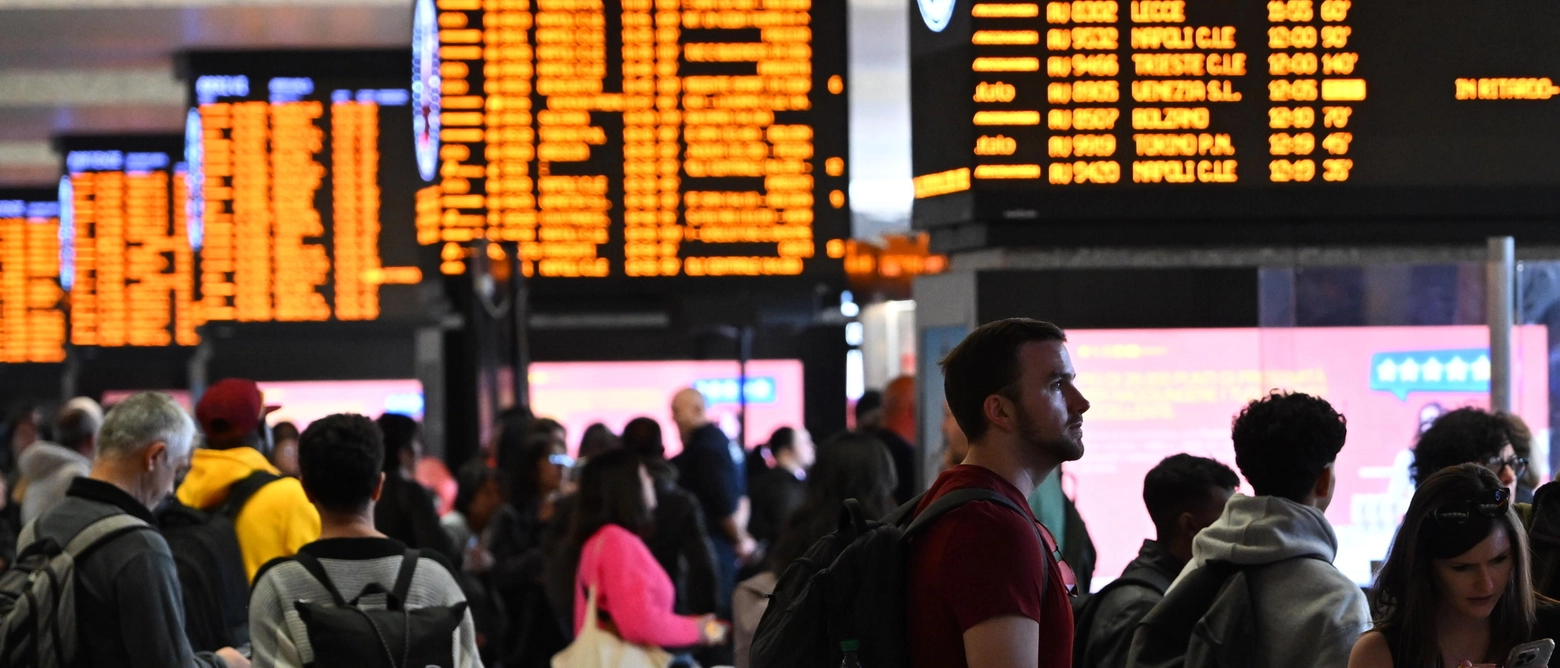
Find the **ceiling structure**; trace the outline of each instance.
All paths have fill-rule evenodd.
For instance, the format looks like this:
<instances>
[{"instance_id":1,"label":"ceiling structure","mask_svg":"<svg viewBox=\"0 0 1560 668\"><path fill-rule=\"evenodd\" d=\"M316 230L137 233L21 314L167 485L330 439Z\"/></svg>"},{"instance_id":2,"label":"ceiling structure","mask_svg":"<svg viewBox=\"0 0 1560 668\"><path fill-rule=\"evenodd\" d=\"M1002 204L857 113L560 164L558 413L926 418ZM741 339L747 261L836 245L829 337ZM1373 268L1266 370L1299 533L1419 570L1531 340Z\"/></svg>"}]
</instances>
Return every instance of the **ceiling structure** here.
<instances>
[{"instance_id":1,"label":"ceiling structure","mask_svg":"<svg viewBox=\"0 0 1560 668\"><path fill-rule=\"evenodd\" d=\"M412 0L0 0L0 187L49 185L58 180L61 164L49 144L52 136L71 133L182 132L185 100L184 85L174 77L173 54L182 50L202 48L230 49L396 47L410 44ZM873 222L865 237L908 225L910 191L908 88L908 0L850 0L850 53L853 209Z\"/></svg>"}]
</instances>

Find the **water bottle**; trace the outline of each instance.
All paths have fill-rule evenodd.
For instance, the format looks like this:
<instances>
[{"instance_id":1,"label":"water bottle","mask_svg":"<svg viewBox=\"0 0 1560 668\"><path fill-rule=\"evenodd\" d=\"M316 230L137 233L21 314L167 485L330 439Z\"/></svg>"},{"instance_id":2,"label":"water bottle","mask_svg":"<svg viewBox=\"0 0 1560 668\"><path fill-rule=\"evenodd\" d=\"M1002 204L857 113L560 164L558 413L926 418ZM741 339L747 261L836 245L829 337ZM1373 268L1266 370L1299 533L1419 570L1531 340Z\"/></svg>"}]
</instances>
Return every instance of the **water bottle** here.
<instances>
[{"instance_id":1,"label":"water bottle","mask_svg":"<svg viewBox=\"0 0 1560 668\"><path fill-rule=\"evenodd\" d=\"M843 654L843 659L840 668L862 668L862 664L859 660L858 654L859 650L859 642L854 639L842 641L840 647Z\"/></svg>"}]
</instances>

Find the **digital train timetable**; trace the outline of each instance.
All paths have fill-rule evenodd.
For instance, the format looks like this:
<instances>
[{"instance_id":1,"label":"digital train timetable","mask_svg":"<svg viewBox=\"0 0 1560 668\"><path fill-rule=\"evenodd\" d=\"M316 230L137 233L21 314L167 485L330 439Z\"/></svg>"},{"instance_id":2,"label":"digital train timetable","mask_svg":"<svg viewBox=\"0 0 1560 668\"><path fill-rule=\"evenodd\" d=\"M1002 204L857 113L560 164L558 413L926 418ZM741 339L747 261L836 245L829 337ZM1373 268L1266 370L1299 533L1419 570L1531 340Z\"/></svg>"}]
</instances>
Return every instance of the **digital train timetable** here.
<instances>
[{"instance_id":1,"label":"digital train timetable","mask_svg":"<svg viewBox=\"0 0 1560 668\"><path fill-rule=\"evenodd\" d=\"M190 52L181 57L181 72L190 88L182 161L188 165L187 206L191 245L199 251L199 310L204 321L242 323L356 321L417 317L420 306L414 287L423 279L413 233L414 195L417 174L411 144L405 140L412 123L411 93L403 75L411 61L409 50Z\"/></svg>"},{"instance_id":2,"label":"digital train timetable","mask_svg":"<svg viewBox=\"0 0 1560 668\"><path fill-rule=\"evenodd\" d=\"M912 90L916 224L923 227L973 220L1081 220L1099 218L1299 218L1534 215L1559 210L1553 192L1560 183L1560 135L1550 131L1560 120L1560 55L1549 36L1560 23L1560 5L1526 0L1493 4L1460 0L1277 0L1234 3L1209 0L1093 0L1025 2L1012 0L920 0L908 2L912 28Z\"/></svg>"},{"instance_id":3,"label":"digital train timetable","mask_svg":"<svg viewBox=\"0 0 1560 668\"><path fill-rule=\"evenodd\" d=\"M426 185L418 194L418 242L440 249L444 273L461 274L472 242L505 242L520 253L522 273L542 279L757 277L842 277L843 240L849 236L845 2L814 0L418 0L414 14L414 97L419 168Z\"/></svg>"}]
</instances>

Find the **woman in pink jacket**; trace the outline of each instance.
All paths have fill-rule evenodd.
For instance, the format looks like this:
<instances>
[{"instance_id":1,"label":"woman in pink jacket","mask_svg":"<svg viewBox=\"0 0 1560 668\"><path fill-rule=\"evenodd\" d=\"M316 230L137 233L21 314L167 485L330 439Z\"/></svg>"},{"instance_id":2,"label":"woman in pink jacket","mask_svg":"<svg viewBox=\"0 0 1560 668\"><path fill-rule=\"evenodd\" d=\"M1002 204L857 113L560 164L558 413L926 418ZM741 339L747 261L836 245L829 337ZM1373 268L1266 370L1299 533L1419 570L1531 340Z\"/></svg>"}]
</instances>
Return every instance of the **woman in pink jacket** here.
<instances>
[{"instance_id":1,"label":"woman in pink jacket","mask_svg":"<svg viewBox=\"0 0 1560 668\"><path fill-rule=\"evenodd\" d=\"M641 538L650 528L652 513L656 503L652 481L636 453L620 449L595 456L586 463L581 476L571 536L573 544L580 546L580 558L575 581L574 630L577 636L584 623L589 588L597 588L600 623L629 643L671 648L725 643L728 627L711 616L685 616L674 614L675 587Z\"/></svg>"}]
</instances>

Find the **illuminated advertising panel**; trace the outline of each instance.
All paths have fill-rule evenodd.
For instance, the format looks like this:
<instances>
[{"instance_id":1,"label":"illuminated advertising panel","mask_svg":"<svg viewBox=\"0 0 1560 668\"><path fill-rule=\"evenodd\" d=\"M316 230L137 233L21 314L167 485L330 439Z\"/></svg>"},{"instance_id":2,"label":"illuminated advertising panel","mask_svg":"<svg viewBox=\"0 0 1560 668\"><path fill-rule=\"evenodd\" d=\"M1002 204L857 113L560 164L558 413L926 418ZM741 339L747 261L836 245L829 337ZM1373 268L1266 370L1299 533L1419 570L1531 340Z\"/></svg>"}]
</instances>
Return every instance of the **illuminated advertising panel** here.
<instances>
[{"instance_id":1,"label":"illuminated advertising panel","mask_svg":"<svg viewBox=\"0 0 1560 668\"><path fill-rule=\"evenodd\" d=\"M53 188L0 188L0 363L61 362L65 357L66 325L60 290L56 281L60 270L60 207Z\"/></svg>"},{"instance_id":2,"label":"illuminated advertising panel","mask_svg":"<svg viewBox=\"0 0 1560 668\"><path fill-rule=\"evenodd\" d=\"M59 284L69 290L70 343L77 346L134 347L194 346L201 341L196 329L200 322L194 295L195 262L186 229L186 175L182 135L132 135L124 136L63 136L55 142L66 163L58 204L61 210Z\"/></svg>"},{"instance_id":3,"label":"illuminated advertising panel","mask_svg":"<svg viewBox=\"0 0 1560 668\"><path fill-rule=\"evenodd\" d=\"M407 50L375 51L199 52L185 54L181 65L191 91L183 154L190 167L188 217L189 237L200 248L200 298L204 319L214 322L296 322L361 321L417 316L418 301L413 286L422 280L411 229L417 162L404 137L413 128L412 96L403 76L410 59Z\"/></svg>"},{"instance_id":4,"label":"illuminated advertising panel","mask_svg":"<svg viewBox=\"0 0 1560 668\"><path fill-rule=\"evenodd\" d=\"M1067 343L1079 375L1078 386L1092 404L1084 416L1084 458L1064 465L1064 484L1089 526L1099 554L1093 586L1098 587L1118 576L1137 552L1141 540L1156 535L1141 496L1144 474L1164 457L1183 452L1214 458L1237 470L1230 435L1230 421L1247 402L1276 387L1324 396L1348 421L1348 439L1337 460L1337 491L1326 513L1338 536L1337 567L1361 585L1370 581L1372 560L1382 560L1414 491L1409 476L1413 445L1422 426L1442 413L1464 406L1487 407L1490 372L1487 328L1476 326L1426 327L1136 330L1069 330ZM1541 325L1519 328L1515 340L1513 407L1534 432L1534 458L1547 468L1549 414L1547 333Z\"/></svg>"},{"instance_id":5,"label":"illuminated advertising panel","mask_svg":"<svg viewBox=\"0 0 1560 668\"><path fill-rule=\"evenodd\" d=\"M917 226L932 226L977 220L1010 222L1114 219L1285 219L1352 216L1491 216L1550 213L1560 207L1551 190L1560 182L1560 138L1549 131L1560 119L1560 58L1550 46L1560 6L1531 0L1502 4L1497 11L1477 4L1320 0L1220 3L1203 0L921 1L911 10L914 165ZM1397 237L1419 241L1410 227Z\"/></svg>"},{"instance_id":6,"label":"illuminated advertising panel","mask_svg":"<svg viewBox=\"0 0 1560 668\"><path fill-rule=\"evenodd\" d=\"M641 362L534 362L529 369L533 411L539 416L555 418L569 430L569 448L575 449L585 428L599 421L617 434L635 417L651 417L661 424L668 458L676 455L682 448L676 425L671 421L670 400L682 388L694 387L706 397L709 418L734 439L739 435L738 363L730 361L649 361ZM755 360L748 363L747 399L748 403L748 448L766 441L776 428L804 426L803 364L796 360Z\"/></svg>"},{"instance_id":7,"label":"illuminated advertising panel","mask_svg":"<svg viewBox=\"0 0 1560 668\"><path fill-rule=\"evenodd\" d=\"M846 161L845 3L795 0L418 0L414 14L414 88L419 98L415 142L420 154L438 163L418 196L418 242L439 247L444 273L462 274L472 241L513 242L518 246L523 274L540 278L769 276L838 277L849 231Z\"/></svg>"}]
</instances>

